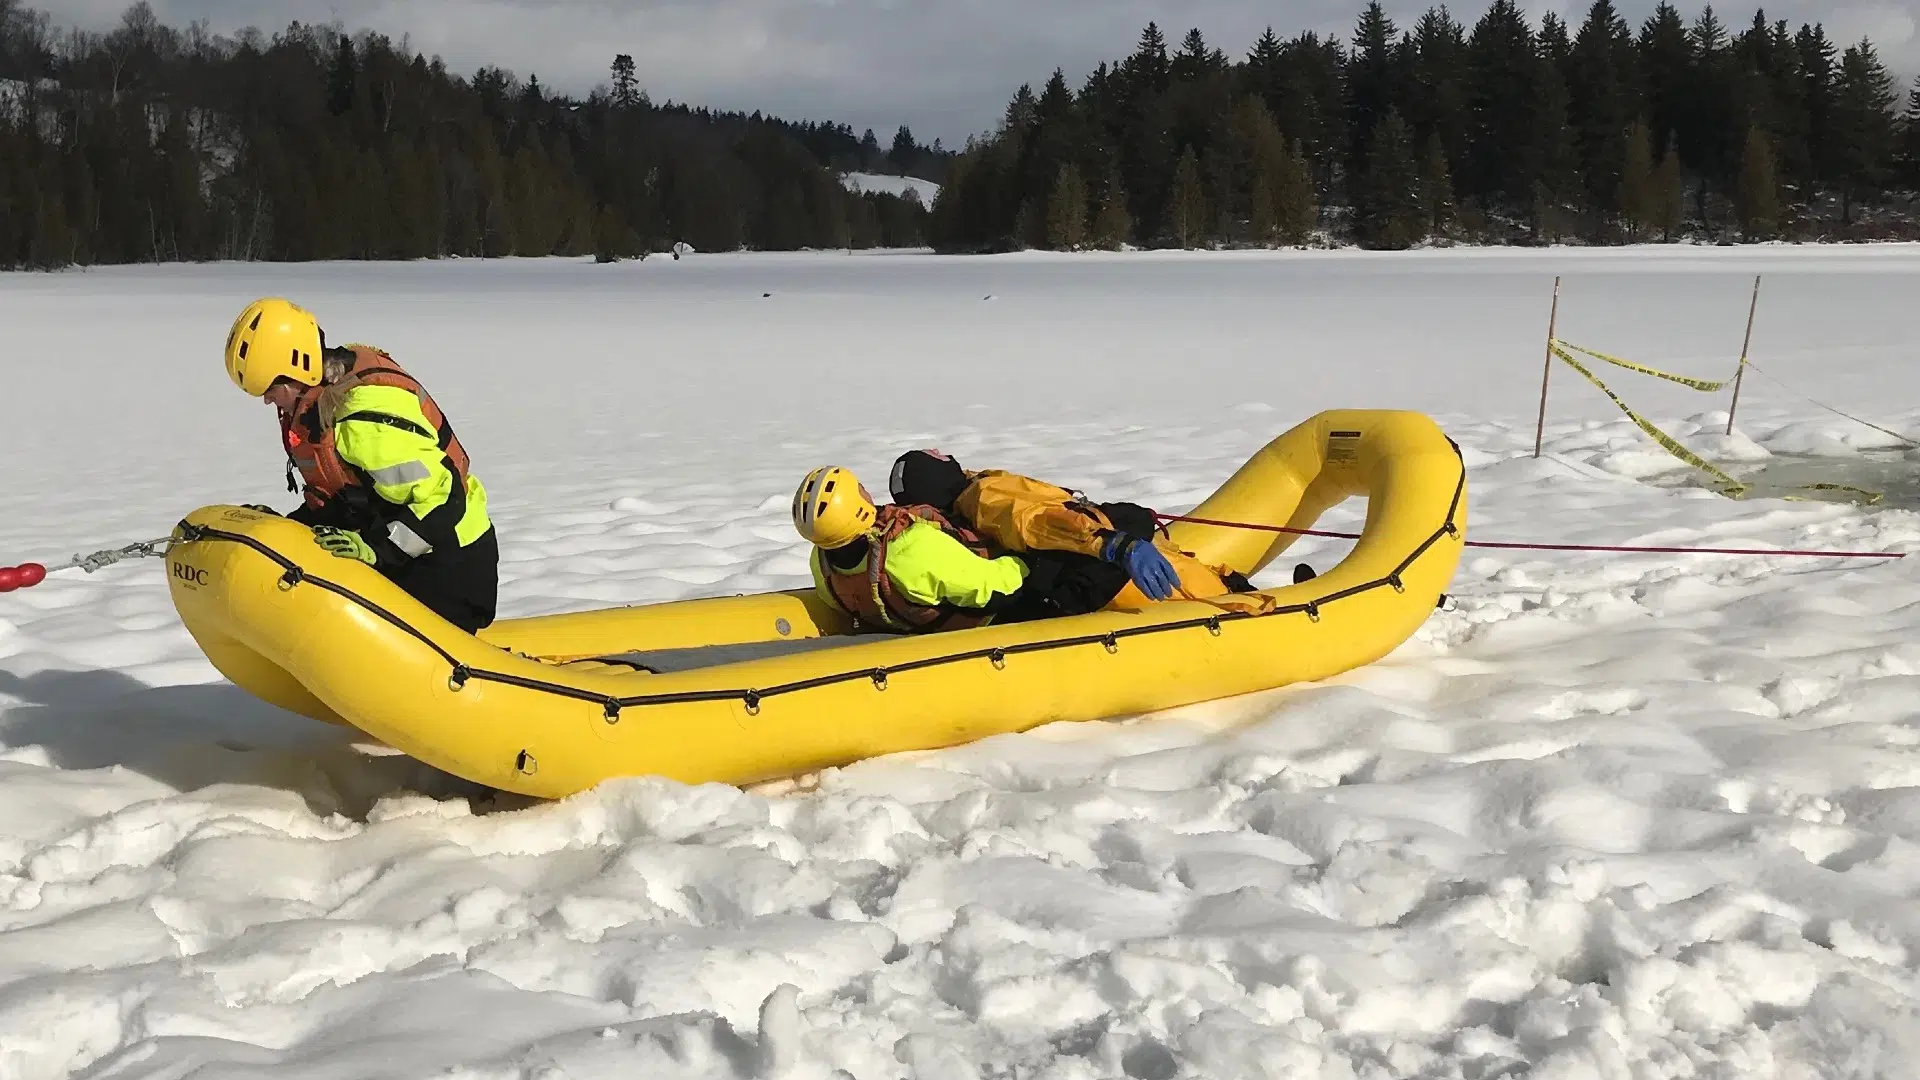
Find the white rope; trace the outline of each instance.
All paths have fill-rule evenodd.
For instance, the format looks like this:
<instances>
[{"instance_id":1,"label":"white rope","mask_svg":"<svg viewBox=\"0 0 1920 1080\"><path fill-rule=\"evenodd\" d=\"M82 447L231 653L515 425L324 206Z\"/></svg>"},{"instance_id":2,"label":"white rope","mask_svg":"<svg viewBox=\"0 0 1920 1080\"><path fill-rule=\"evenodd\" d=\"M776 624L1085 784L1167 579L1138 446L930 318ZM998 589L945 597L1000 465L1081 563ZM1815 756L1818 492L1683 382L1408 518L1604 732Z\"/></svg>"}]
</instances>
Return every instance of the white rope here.
<instances>
[{"instance_id":1,"label":"white rope","mask_svg":"<svg viewBox=\"0 0 1920 1080\"><path fill-rule=\"evenodd\" d=\"M1920 441L1840 410L1802 393L1760 368L1749 360L1746 366L1794 396L1829 412L1894 437L1910 447L1920 447Z\"/></svg>"}]
</instances>

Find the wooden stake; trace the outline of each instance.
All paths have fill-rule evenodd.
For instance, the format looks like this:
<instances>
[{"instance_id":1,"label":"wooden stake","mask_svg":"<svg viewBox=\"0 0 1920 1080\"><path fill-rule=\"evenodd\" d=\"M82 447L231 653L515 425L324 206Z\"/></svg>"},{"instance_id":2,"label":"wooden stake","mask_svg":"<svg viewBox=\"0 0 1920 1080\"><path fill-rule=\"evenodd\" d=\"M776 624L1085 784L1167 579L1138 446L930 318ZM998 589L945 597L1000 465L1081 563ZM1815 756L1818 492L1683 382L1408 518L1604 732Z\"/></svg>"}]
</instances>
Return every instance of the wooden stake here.
<instances>
[{"instance_id":1,"label":"wooden stake","mask_svg":"<svg viewBox=\"0 0 1920 1080\"><path fill-rule=\"evenodd\" d=\"M1560 287L1560 276L1554 278L1553 297L1546 343L1546 348L1536 432L1536 440L1533 457L1537 458L1541 455L1549 379L1554 359L1555 336L1557 327L1557 310Z\"/></svg>"},{"instance_id":2,"label":"wooden stake","mask_svg":"<svg viewBox=\"0 0 1920 1080\"><path fill-rule=\"evenodd\" d=\"M1760 275L1756 275L1750 305L1750 309L1730 406L1726 434L1731 435L1745 369L1747 365L1753 325L1757 308L1757 300L1760 284Z\"/></svg>"}]
</instances>

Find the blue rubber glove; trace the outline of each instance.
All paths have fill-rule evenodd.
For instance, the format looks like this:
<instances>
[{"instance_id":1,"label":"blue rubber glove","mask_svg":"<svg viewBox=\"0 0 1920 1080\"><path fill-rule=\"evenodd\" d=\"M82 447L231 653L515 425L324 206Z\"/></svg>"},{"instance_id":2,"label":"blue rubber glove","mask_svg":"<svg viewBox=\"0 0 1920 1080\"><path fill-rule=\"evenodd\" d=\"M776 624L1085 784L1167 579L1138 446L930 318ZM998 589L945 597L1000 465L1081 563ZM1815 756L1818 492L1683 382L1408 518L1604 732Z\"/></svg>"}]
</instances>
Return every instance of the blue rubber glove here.
<instances>
[{"instance_id":1,"label":"blue rubber glove","mask_svg":"<svg viewBox=\"0 0 1920 1080\"><path fill-rule=\"evenodd\" d=\"M376 556L373 550L358 533L322 525L313 530L316 543L321 547L337 557L356 559L370 566L376 565Z\"/></svg>"},{"instance_id":2,"label":"blue rubber glove","mask_svg":"<svg viewBox=\"0 0 1920 1080\"><path fill-rule=\"evenodd\" d=\"M1114 533L1106 542L1103 552L1105 560L1123 564L1133 583L1150 600L1163 601L1172 597L1180 584L1178 576L1171 564L1151 541L1123 533Z\"/></svg>"}]
</instances>

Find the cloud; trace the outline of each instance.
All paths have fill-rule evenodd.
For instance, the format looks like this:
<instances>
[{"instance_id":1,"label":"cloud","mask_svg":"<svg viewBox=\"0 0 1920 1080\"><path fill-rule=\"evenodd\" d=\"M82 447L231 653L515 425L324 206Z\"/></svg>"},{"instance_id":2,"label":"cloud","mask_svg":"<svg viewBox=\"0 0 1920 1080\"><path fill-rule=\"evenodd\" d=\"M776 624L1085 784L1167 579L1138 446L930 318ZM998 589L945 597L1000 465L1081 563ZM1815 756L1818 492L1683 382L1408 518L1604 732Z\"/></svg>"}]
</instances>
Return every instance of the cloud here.
<instances>
[{"instance_id":1,"label":"cloud","mask_svg":"<svg viewBox=\"0 0 1920 1080\"><path fill-rule=\"evenodd\" d=\"M563 0L151 0L158 15L173 26L206 17L218 33L253 25L271 33L296 18L409 36L416 51L440 55L458 72L493 63L568 93L583 94L602 81L615 52L633 54L645 89L656 99L768 112L797 119L831 120L878 131L884 143L903 121L925 142L937 136L952 146L994 125L1013 90L1024 81L1039 86L1058 65L1076 88L1094 65L1126 55L1149 19L1175 44L1189 26L1200 26L1210 43L1238 59L1269 22L1284 37L1306 29L1347 36L1359 11L1360 0L1186 0L1181 4L1130 0ZM1823 21L1841 45L1869 34L1896 73L1920 70L1920 0L1832 7L1811 0L1767 6L1768 20ZM47 9L63 25L111 26L125 5L114 0L55 0ZM1531 0L1529 12L1556 11L1577 26L1586 11L1580 0ZM1635 25L1652 10L1652 0L1631 0L1618 5ZM1425 4L1390 3L1387 10L1405 27ZM1750 21L1753 12L1729 7L1717 13L1736 30ZM1485 5L1462 5L1454 13L1470 26ZM1681 7L1691 20L1699 4Z\"/></svg>"}]
</instances>

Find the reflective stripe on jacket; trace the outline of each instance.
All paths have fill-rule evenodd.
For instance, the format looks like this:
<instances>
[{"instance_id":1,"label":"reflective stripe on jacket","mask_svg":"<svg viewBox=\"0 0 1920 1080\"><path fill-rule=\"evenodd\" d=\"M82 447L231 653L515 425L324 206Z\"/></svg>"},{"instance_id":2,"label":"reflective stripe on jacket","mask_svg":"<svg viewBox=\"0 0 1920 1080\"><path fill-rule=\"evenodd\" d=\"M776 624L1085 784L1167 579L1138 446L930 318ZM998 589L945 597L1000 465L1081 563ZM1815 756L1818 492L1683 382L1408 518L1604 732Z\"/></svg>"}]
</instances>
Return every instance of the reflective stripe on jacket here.
<instances>
[{"instance_id":1,"label":"reflective stripe on jacket","mask_svg":"<svg viewBox=\"0 0 1920 1080\"><path fill-rule=\"evenodd\" d=\"M485 488L471 475L469 458L447 418L423 387L381 350L353 344L353 361L343 378L333 384L304 390L283 422L283 436L291 468L301 474L307 506L320 511L354 489L369 489L389 508L379 516L391 525L394 542L406 553L417 556L435 548L465 547L490 529Z\"/></svg>"}]
</instances>

